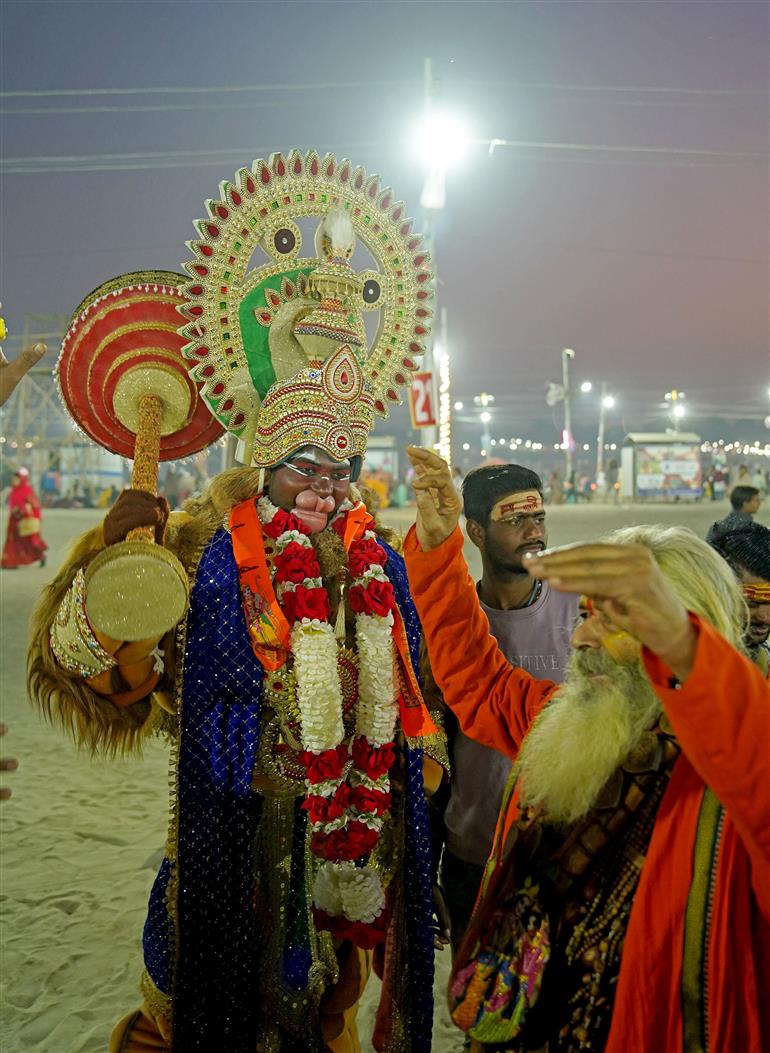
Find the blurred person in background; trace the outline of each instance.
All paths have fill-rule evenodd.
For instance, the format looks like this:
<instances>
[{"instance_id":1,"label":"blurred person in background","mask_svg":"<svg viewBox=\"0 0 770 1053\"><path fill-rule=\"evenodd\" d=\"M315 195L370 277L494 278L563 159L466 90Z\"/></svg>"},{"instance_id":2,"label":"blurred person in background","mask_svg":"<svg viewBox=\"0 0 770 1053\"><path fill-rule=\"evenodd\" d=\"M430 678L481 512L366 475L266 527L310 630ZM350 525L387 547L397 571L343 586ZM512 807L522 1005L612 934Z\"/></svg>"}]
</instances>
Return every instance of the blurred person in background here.
<instances>
[{"instance_id":1,"label":"blurred person in background","mask_svg":"<svg viewBox=\"0 0 770 1053\"><path fill-rule=\"evenodd\" d=\"M555 505L560 505L563 501L563 495L564 489L559 471L556 469L550 473L548 481L549 486L550 502Z\"/></svg>"},{"instance_id":2,"label":"blurred person in background","mask_svg":"<svg viewBox=\"0 0 770 1053\"><path fill-rule=\"evenodd\" d=\"M615 503L619 503L619 466L616 459L611 459L607 469L607 493L609 500Z\"/></svg>"},{"instance_id":3,"label":"blurred person in background","mask_svg":"<svg viewBox=\"0 0 770 1053\"><path fill-rule=\"evenodd\" d=\"M713 494L715 500L721 500L726 496L728 474L724 465L718 463L714 466L713 475Z\"/></svg>"},{"instance_id":4,"label":"blurred person in background","mask_svg":"<svg viewBox=\"0 0 770 1053\"><path fill-rule=\"evenodd\" d=\"M731 512L724 518L713 523L706 535L706 540L709 544L713 544L714 539L720 535L730 531L740 529L753 523L753 518L759 509L761 502L759 490L752 486L741 486L734 487L730 494Z\"/></svg>"},{"instance_id":5,"label":"blurred person in background","mask_svg":"<svg viewBox=\"0 0 770 1053\"><path fill-rule=\"evenodd\" d=\"M10 514L2 557L2 569L15 569L21 566L38 562L41 567L45 566L47 545L40 534L41 514L40 502L29 480L29 470L23 467L14 472L8 500Z\"/></svg>"},{"instance_id":6,"label":"blurred person in background","mask_svg":"<svg viewBox=\"0 0 770 1053\"><path fill-rule=\"evenodd\" d=\"M739 530L725 532L714 537L709 543L730 565L739 581L748 607L750 620L744 638L747 651L767 677L770 670L770 650L767 645L770 632L770 529L758 523L752 523Z\"/></svg>"},{"instance_id":7,"label":"blurred person in background","mask_svg":"<svg viewBox=\"0 0 770 1053\"><path fill-rule=\"evenodd\" d=\"M52 459L51 463L41 477L40 486L42 505L47 508L53 506L60 495L61 489L61 477L56 459Z\"/></svg>"},{"instance_id":8,"label":"blurred person in background","mask_svg":"<svg viewBox=\"0 0 770 1053\"><path fill-rule=\"evenodd\" d=\"M734 486L752 486L752 477L747 465L743 464L739 466L735 479Z\"/></svg>"}]
</instances>

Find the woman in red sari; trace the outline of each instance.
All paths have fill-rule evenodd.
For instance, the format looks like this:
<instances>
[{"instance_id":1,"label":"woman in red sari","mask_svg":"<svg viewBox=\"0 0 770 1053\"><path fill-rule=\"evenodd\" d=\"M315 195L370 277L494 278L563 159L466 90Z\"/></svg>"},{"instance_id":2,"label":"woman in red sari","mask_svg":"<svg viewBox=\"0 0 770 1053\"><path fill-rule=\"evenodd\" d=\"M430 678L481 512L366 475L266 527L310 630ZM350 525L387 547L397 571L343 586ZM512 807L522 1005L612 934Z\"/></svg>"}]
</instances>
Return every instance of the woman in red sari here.
<instances>
[{"instance_id":1,"label":"woman in red sari","mask_svg":"<svg viewBox=\"0 0 770 1053\"><path fill-rule=\"evenodd\" d=\"M41 512L40 503L29 481L29 471L25 468L21 468L14 474L8 501L10 511L6 539L2 557L2 569L14 569L22 565L39 562L40 566L45 566L47 545L40 535ZM31 520L37 520L37 529L31 530L34 525Z\"/></svg>"}]
</instances>

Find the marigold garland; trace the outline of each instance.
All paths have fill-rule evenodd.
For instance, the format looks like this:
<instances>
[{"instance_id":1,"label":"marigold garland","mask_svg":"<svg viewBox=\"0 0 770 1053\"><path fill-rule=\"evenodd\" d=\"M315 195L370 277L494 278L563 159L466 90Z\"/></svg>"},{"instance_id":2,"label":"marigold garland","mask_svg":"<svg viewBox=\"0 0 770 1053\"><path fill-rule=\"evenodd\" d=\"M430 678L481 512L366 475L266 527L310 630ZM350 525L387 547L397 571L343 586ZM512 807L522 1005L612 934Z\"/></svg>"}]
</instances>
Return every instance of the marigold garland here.
<instances>
[{"instance_id":1,"label":"marigold garland","mask_svg":"<svg viewBox=\"0 0 770 1053\"><path fill-rule=\"evenodd\" d=\"M393 638L395 594L383 568L387 558L370 530L350 546L347 566L352 579L347 598L356 616L356 641L359 658L359 688L354 737L346 743L342 711L342 694L337 665L337 644L331 624L328 595L322 584L319 563L305 524L295 515L277 508L264 495L256 503L264 533L274 541L273 585L290 627L303 750L298 757L304 766L307 792L303 805L311 824L310 849L321 861L313 887L315 924L363 947L373 947L385 937L385 896L380 877L367 863L391 807L389 771L395 760L393 738L398 710ZM344 539L347 505L342 507L330 526Z\"/></svg>"}]
</instances>

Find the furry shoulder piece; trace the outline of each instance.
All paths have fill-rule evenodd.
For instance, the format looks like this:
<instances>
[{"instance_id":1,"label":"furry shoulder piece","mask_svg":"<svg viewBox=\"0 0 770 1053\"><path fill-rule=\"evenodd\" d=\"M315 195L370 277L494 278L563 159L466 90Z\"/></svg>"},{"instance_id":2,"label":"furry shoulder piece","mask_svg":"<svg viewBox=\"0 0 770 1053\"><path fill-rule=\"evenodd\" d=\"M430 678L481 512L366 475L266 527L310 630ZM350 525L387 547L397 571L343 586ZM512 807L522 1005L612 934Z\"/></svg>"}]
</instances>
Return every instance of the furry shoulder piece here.
<instances>
[{"instance_id":1,"label":"furry shoulder piece","mask_svg":"<svg viewBox=\"0 0 770 1053\"><path fill-rule=\"evenodd\" d=\"M84 680L64 671L57 663L50 645L50 630L59 608L77 573L104 547L102 529L99 525L76 541L67 559L52 582L46 586L31 619L30 628L31 641L27 661L28 690L30 698L46 719L73 737L78 744L91 750L114 755L138 749L151 709L150 703L146 701L122 708L91 690Z\"/></svg>"},{"instance_id":2,"label":"furry shoulder piece","mask_svg":"<svg viewBox=\"0 0 770 1053\"><path fill-rule=\"evenodd\" d=\"M50 646L50 630L60 606L78 571L87 566L104 545L102 527L98 526L80 537L54 579L45 589L31 619L30 630L31 641L27 659L28 692L33 703L48 721L61 728L82 747L94 753L116 755L140 752L143 741L161 724L162 712L151 697L128 706L120 706L90 688L86 681L63 670L56 661ZM205 495L187 503L184 512L171 514L164 544L177 555L190 576L194 576L197 561L203 548L222 523L231 507L257 491L259 474L257 470L239 468L225 472L215 478ZM172 630L162 642L167 673L156 689L174 694L175 634Z\"/></svg>"},{"instance_id":3,"label":"furry shoulder piece","mask_svg":"<svg viewBox=\"0 0 770 1053\"><path fill-rule=\"evenodd\" d=\"M140 751L144 739L162 724L162 711L149 697L127 706L118 706L109 698L94 691L85 680L62 669L55 659L50 642L51 628L60 606L78 571L86 567L104 547L102 527L98 526L80 537L74 544L67 558L54 579L45 588L30 621L30 645L27 661L28 692L32 702L49 722L65 731L78 745L91 751L112 756ZM199 549L213 530L207 531L183 514L170 517L165 540L166 546L177 554L189 573ZM175 631L170 631L162 642L166 671L155 691L173 691L174 651Z\"/></svg>"}]
</instances>

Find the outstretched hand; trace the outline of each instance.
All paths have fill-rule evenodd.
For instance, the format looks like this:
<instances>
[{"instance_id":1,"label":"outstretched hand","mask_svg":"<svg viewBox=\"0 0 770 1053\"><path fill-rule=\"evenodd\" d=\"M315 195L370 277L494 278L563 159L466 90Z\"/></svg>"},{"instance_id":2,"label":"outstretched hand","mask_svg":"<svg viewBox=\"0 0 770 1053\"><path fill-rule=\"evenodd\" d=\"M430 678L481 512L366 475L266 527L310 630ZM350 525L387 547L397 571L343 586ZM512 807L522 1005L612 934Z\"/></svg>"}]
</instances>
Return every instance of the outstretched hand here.
<instances>
[{"instance_id":1,"label":"outstretched hand","mask_svg":"<svg viewBox=\"0 0 770 1053\"><path fill-rule=\"evenodd\" d=\"M38 343L24 349L12 363L7 360L2 350L0 348L0 406L6 402L20 381L27 372L42 359L48 349L44 343Z\"/></svg>"},{"instance_id":2,"label":"outstretched hand","mask_svg":"<svg viewBox=\"0 0 770 1053\"><path fill-rule=\"evenodd\" d=\"M412 484L415 492L417 507L416 529L418 541L424 552L437 547L452 534L458 524L462 508L462 502L453 482L448 464L435 452L421 447L407 446L407 454L416 472L416 476Z\"/></svg>"},{"instance_id":3,"label":"outstretched hand","mask_svg":"<svg viewBox=\"0 0 770 1053\"><path fill-rule=\"evenodd\" d=\"M536 553L527 553L523 561L530 574L561 591L586 595L603 615L617 627L627 632L664 661L681 681L691 672L698 637L684 606L647 547L640 545L622 545L603 543L582 543Z\"/></svg>"}]
</instances>

